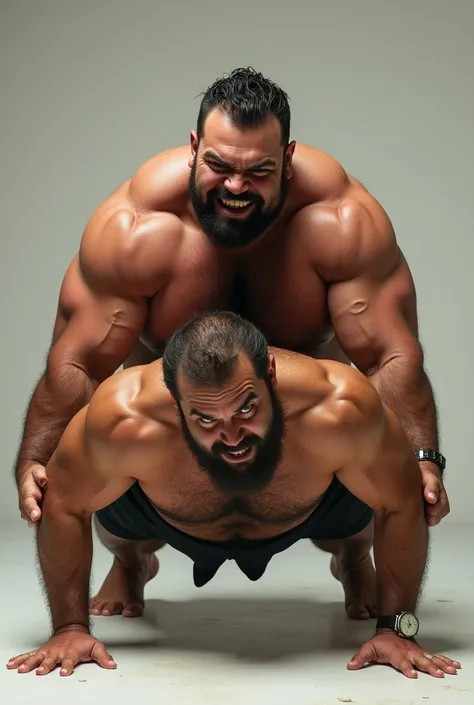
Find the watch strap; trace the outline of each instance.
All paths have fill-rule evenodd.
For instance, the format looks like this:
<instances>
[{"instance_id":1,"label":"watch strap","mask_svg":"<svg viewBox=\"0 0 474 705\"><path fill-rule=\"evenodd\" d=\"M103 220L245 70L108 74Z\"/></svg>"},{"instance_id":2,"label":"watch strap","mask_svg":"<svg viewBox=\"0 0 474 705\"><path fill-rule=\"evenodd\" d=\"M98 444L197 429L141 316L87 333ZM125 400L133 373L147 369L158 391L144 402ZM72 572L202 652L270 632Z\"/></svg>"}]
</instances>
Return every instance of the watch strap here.
<instances>
[{"instance_id":1,"label":"watch strap","mask_svg":"<svg viewBox=\"0 0 474 705\"><path fill-rule=\"evenodd\" d=\"M439 451L432 449L418 449L415 454L418 461L427 461L432 462L437 465L439 469L443 472L446 466L446 459Z\"/></svg>"},{"instance_id":2,"label":"watch strap","mask_svg":"<svg viewBox=\"0 0 474 705\"><path fill-rule=\"evenodd\" d=\"M393 615L389 616L382 616L378 617L376 624L376 629L391 629L395 630L398 615Z\"/></svg>"}]
</instances>

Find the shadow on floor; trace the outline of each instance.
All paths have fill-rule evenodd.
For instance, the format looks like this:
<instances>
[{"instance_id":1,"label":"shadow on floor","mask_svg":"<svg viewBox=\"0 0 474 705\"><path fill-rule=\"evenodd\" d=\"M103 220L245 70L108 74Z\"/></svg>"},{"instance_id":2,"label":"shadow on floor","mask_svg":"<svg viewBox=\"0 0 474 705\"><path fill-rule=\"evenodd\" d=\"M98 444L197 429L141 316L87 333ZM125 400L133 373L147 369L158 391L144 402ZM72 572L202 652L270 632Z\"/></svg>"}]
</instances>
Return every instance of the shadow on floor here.
<instances>
[{"instance_id":1,"label":"shadow on floor","mask_svg":"<svg viewBox=\"0 0 474 705\"><path fill-rule=\"evenodd\" d=\"M217 598L213 598L174 602L154 599L147 600L143 617L136 620L126 620L120 617L94 618L95 635L106 640L108 648L124 647L138 649L160 648L214 653L253 663L272 662L297 656L349 650L354 654L363 643L373 636L376 621L356 622L346 617L342 602L322 603L312 600L292 598ZM446 640L427 637L421 641L423 648L432 652L450 654L459 646ZM123 633L124 639L117 639L117 627Z\"/></svg>"}]
</instances>

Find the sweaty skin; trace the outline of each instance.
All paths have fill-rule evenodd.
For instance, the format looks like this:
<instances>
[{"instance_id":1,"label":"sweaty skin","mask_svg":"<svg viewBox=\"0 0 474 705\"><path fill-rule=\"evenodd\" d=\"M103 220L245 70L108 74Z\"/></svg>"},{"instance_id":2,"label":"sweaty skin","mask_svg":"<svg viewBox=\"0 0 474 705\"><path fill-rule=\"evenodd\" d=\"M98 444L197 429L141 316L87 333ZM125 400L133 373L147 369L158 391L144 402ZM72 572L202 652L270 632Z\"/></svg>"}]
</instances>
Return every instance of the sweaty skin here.
<instances>
[{"instance_id":1,"label":"sweaty skin","mask_svg":"<svg viewBox=\"0 0 474 705\"><path fill-rule=\"evenodd\" d=\"M67 428L47 468L49 478L38 535L38 549L52 617L53 638L42 648L10 660L8 668L45 674L60 663L62 675L69 675L80 660L95 660L108 669L116 666L112 658L90 633L88 593L92 555L91 514L119 498L136 480L168 523L191 536L208 541L267 539L289 530L310 515L335 475L350 491L375 510L375 564L377 575L378 608L381 614L394 614L401 610L415 610L426 563L428 532L424 516L420 474L408 441L394 413L382 405L372 385L359 372L334 361L320 361L273 348L273 380L285 411L286 429L281 460L268 487L237 499L222 493L196 465L184 441L177 406L162 382L162 360L115 374L100 386L89 405L77 414ZM440 655L430 659L419 646L383 629L353 659L348 668L360 668L367 659L391 664L413 678L413 666L437 676L454 672L460 664ZM266 411L263 383L250 372L251 363L246 360L230 381L203 412L226 419L227 407L237 408L235 389L256 392L256 419ZM135 563L133 569L142 585L157 571L148 563L149 573ZM118 604L126 597L115 594ZM209 398L208 389L199 399Z\"/></svg>"},{"instance_id":2,"label":"sweaty skin","mask_svg":"<svg viewBox=\"0 0 474 705\"><path fill-rule=\"evenodd\" d=\"M211 309L230 309L247 317L261 329L271 344L322 358L350 361L373 382L383 401L397 413L413 448L437 447L436 413L430 385L423 368L423 354L417 338L417 317L414 285L406 262L398 246L391 223L381 205L328 154L301 144L285 159L274 124L242 132L218 113L209 115L200 147L193 134L191 148L181 147L164 152L149 161L101 205L88 222L78 252L69 267L62 284L52 342L45 371L30 401L16 467L22 517L36 521L40 516L41 488L48 482L44 470L69 420L89 401L95 388L121 365L145 364L159 357L167 340L191 315ZM261 238L248 247L232 250L216 246L201 228L191 204L188 189L190 167L195 165L202 186L225 183L227 189L240 196L248 190L274 194L283 175L287 180L288 196L280 217ZM437 466L420 462L422 473L429 524L436 524L450 509ZM276 168L262 175L246 174L245 167L268 153L276 158ZM202 155L211 147L232 166L230 173L213 172Z\"/></svg>"}]
</instances>

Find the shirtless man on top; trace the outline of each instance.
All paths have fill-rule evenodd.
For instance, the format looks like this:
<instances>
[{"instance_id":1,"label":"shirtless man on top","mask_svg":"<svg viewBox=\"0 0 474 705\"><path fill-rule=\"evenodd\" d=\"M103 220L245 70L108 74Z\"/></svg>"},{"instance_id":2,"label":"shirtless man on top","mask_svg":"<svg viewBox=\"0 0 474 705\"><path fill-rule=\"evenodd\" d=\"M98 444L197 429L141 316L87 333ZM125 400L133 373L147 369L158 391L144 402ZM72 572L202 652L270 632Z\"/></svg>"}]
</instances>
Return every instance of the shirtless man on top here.
<instances>
[{"instance_id":1,"label":"shirtless man on top","mask_svg":"<svg viewBox=\"0 0 474 705\"><path fill-rule=\"evenodd\" d=\"M460 664L442 655L427 653L414 641L419 625L415 612L426 561L428 541L419 470L408 441L394 413L384 406L367 378L349 366L268 347L264 336L249 322L230 312L203 314L187 323L172 336L161 360L117 373L99 386L90 403L72 419L47 467L48 479L37 536L40 561L52 616L53 636L43 647L9 660L8 668L43 675L60 665L62 675L70 675L79 661L96 661L106 668L116 667L113 659L90 633L88 596L92 553L91 517L97 514L99 537L116 557L103 589L91 604L93 614L136 616L142 613L144 584L156 575L159 562L154 554L165 542L190 557L194 564L194 583L199 587L212 579L224 561L232 558L251 580L259 580L271 558L304 537L312 539L318 547L331 553L331 572L343 583L347 607L360 617L379 614L376 635L362 646L347 667L359 669L368 661L390 664L409 677L416 677L416 668L437 677L455 673ZM351 580L355 571L365 574L366 593L360 593L360 582ZM370 555L374 525L376 579Z\"/></svg>"},{"instance_id":2,"label":"shirtless man on top","mask_svg":"<svg viewBox=\"0 0 474 705\"><path fill-rule=\"evenodd\" d=\"M373 383L383 401L396 412L420 462L428 525L436 525L450 510L442 479L445 458L438 452L436 409L418 338L415 292L409 269L396 241L392 225L381 205L331 157L316 149L290 141L290 111L285 91L252 69L239 69L217 81L205 92L190 147L170 149L147 162L97 209L87 224L78 253L69 266L62 285L53 337L45 371L30 400L15 470L23 517L34 522L40 518L42 489L47 482L45 468L69 420L88 402L97 386L125 362L126 366L148 362L160 356L170 335L193 314L212 309L229 309L241 313L260 327L272 345L320 357L350 361Z\"/></svg>"}]
</instances>

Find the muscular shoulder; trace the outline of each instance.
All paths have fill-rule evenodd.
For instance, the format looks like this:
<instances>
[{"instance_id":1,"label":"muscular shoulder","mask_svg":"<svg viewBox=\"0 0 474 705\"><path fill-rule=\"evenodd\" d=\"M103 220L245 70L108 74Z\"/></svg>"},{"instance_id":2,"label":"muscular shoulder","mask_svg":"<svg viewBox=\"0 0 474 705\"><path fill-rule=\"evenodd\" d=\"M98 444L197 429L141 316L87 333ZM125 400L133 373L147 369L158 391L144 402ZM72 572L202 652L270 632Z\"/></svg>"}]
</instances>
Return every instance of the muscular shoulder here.
<instances>
[{"instance_id":1,"label":"muscular shoulder","mask_svg":"<svg viewBox=\"0 0 474 705\"><path fill-rule=\"evenodd\" d=\"M349 440L358 435L376 435L381 432L384 415L383 405L373 385L357 370L347 365L334 361L305 358L305 362L294 367L298 371L293 383L299 391L305 426L309 427L315 432L323 431L329 442Z\"/></svg>"},{"instance_id":2,"label":"muscular shoulder","mask_svg":"<svg viewBox=\"0 0 474 705\"><path fill-rule=\"evenodd\" d=\"M137 208L145 212L164 211L179 215L186 206L188 199L188 190L190 170L189 164L190 152L189 146L181 146L163 152L148 160L139 167L130 182L130 196Z\"/></svg>"},{"instance_id":3,"label":"muscular shoulder","mask_svg":"<svg viewBox=\"0 0 474 705\"><path fill-rule=\"evenodd\" d=\"M349 365L331 361L322 362L329 385L329 391L325 403L332 411L337 426L348 431L359 432L364 429L377 429L383 419L383 404L375 388L363 374Z\"/></svg>"},{"instance_id":4,"label":"muscular shoulder","mask_svg":"<svg viewBox=\"0 0 474 705\"><path fill-rule=\"evenodd\" d=\"M110 453L127 451L128 452L138 447L145 448L158 441L166 426L166 414L162 413L171 406L166 389L158 378L155 388L151 394L147 387L146 376L152 374L151 368L156 367L157 362L150 365L129 368L110 377L97 388L88 406L85 422L86 436L92 446L106 450Z\"/></svg>"},{"instance_id":5,"label":"muscular shoulder","mask_svg":"<svg viewBox=\"0 0 474 705\"><path fill-rule=\"evenodd\" d=\"M293 160L293 168L292 189L298 196L298 201L302 207L322 203L336 203L344 194L350 183L350 178L342 166L335 158L323 151L308 145L297 144Z\"/></svg>"},{"instance_id":6,"label":"muscular shoulder","mask_svg":"<svg viewBox=\"0 0 474 705\"><path fill-rule=\"evenodd\" d=\"M303 180L310 190L307 196L308 203L298 210L292 221L292 229L303 237L316 267L327 281L339 281L352 278L365 271L376 272L382 278L397 265L399 252L393 227L387 214L382 206L361 183L346 173L340 164L327 155L319 153L311 158L310 153L304 160L305 176Z\"/></svg>"},{"instance_id":7,"label":"muscular shoulder","mask_svg":"<svg viewBox=\"0 0 474 705\"><path fill-rule=\"evenodd\" d=\"M186 196L186 177L189 173L182 148L158 155L141 166L133 177L108 198L93 214L86 226L81 242L79 260L82 276L97 289L109 293L111 289L119 289L114 293L151 296L156 292L172 269L184 235L183 223L179 214Z\"/></svg>"}]
</instances>

